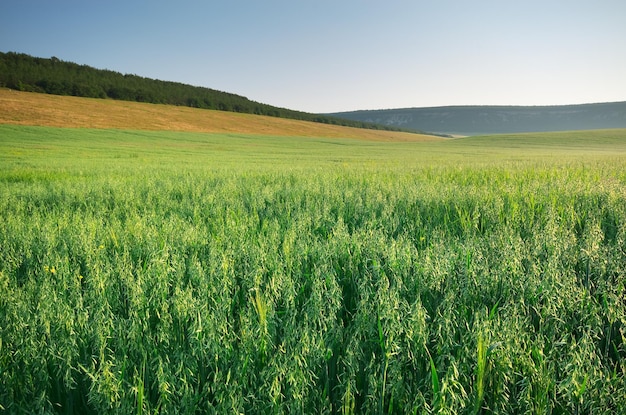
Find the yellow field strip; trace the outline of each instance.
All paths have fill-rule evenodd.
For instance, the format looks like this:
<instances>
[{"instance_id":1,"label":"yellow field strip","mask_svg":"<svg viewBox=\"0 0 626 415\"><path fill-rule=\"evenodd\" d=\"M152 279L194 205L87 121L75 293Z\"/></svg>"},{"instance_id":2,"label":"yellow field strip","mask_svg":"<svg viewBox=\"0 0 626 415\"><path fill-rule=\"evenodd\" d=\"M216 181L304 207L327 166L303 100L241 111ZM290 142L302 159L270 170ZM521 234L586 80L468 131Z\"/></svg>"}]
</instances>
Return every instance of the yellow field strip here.
<instances>
[{"instance_id":1,"label":"yellow field strip","mask_svg":"<svg viewBox=\"0 0 626 415\"><path fill-rule=\"evenodd\" d=\"M352 138L376 141L438 141L442 138L432 136L397 132L370 130L264 116L174 106L99 99L60 96L0 89L0 124L79 128L116 129L134 129L139 130L253 134L277 136L325 137L332 138Z\"/></svg>"}]
</instances>

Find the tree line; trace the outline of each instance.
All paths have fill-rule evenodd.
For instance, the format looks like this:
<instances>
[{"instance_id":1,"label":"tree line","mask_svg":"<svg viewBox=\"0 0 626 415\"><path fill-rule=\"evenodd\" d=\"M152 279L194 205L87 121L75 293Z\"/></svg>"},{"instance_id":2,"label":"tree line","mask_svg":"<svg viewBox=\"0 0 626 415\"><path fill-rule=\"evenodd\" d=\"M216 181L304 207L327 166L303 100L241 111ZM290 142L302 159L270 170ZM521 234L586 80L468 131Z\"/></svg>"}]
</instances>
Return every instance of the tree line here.
<instances>
[{"instance_id":1,"label":"tree line","mask_svg":"<svg viewBox=\"0 0 626 415\"><path fill-rule=\"evenodd\" d=\"M109 99L172 105L261 115L362 128L400 131L400 129L371 123L343 119L329 116L296 111L255 102L245 97L204 87L200 87L174 82L151 79L132 74L123 74L115 71L98 69L89 66L63 61L55 57L49 58L34 57L26 54L11 52L6 53L0 52L0 86L15 90L60 95Z\"/></svg>"}]
</instances>

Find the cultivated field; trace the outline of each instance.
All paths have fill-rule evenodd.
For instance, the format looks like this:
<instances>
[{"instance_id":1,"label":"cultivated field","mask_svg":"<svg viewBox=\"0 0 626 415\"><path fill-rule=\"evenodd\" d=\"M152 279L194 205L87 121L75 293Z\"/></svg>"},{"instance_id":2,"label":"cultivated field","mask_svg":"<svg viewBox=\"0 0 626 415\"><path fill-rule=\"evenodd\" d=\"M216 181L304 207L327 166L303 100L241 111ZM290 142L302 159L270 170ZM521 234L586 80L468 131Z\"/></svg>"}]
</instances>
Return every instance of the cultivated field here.
<instances>
[{"instance_id":1,"label":"cultivated field","mask_svg":"<svg viewBox=\"0 0 626 415\"><path fill-rule=\"evenodd\" d=\"M273 136L103 129L71 129L4 125L0 127L0 325L0 409L10 413L526 413L617 413L626 407L626 131L620 130L411 142L385 142L340 138Z\"/></svg>"},{"instance_id":2,"label":"cultivated field","mask_svg":"<svg viewBox=\"0 0 626 415\"><path fill-rule=\"evenodd\" d=\"M386 131L368 130L264 116L152 104L50 95L15 91L0 88L0 124L59 127L110 129L130 129L135 130L254 134L259 135L346 138L357 138L363 140L386 141L432 141L441 139L433 136Z\"/></svg>"}]
</instances>

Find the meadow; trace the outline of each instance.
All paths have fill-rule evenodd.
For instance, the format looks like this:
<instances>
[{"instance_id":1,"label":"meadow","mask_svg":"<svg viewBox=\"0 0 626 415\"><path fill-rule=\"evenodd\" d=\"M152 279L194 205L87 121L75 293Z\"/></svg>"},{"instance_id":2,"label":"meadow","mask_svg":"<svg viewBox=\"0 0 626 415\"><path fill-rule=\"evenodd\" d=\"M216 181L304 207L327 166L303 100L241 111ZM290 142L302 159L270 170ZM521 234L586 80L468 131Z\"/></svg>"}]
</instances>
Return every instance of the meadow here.
<instances>
[{"instance_id":1,"label":"meadow","mask_svg":"<svg viewBox=\"0 0 626 415\"><path fill-rule=\"evenodd\" d=\"M310 413L525 414L620 413L626 406L626 130L479 137L423 142L384 142L347 139L190 132L76 129L0 125L0 413Z\"/></svg>"}]
</instances>

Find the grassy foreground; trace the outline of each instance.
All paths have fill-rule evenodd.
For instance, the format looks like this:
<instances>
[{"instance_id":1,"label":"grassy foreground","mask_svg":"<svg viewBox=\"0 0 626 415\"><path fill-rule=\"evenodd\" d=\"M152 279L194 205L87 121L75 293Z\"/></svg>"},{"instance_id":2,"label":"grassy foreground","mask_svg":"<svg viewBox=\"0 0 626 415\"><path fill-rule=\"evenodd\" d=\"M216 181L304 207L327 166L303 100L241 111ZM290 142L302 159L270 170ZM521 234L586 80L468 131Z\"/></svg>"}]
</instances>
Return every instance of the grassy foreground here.
<instances>
[{"instance_id":1,"label":"grassy foreground","mask_svg":"<svg viewBox=\"0 0 626 415\"><path fill-rule=\"evenodd\" d=\"M626 131L613 131L477 138L428 143L383 143L352 140L0 126L0 327L0 411L24 413L617 413L626 406Z\"/></svg>"}]
</instances>

